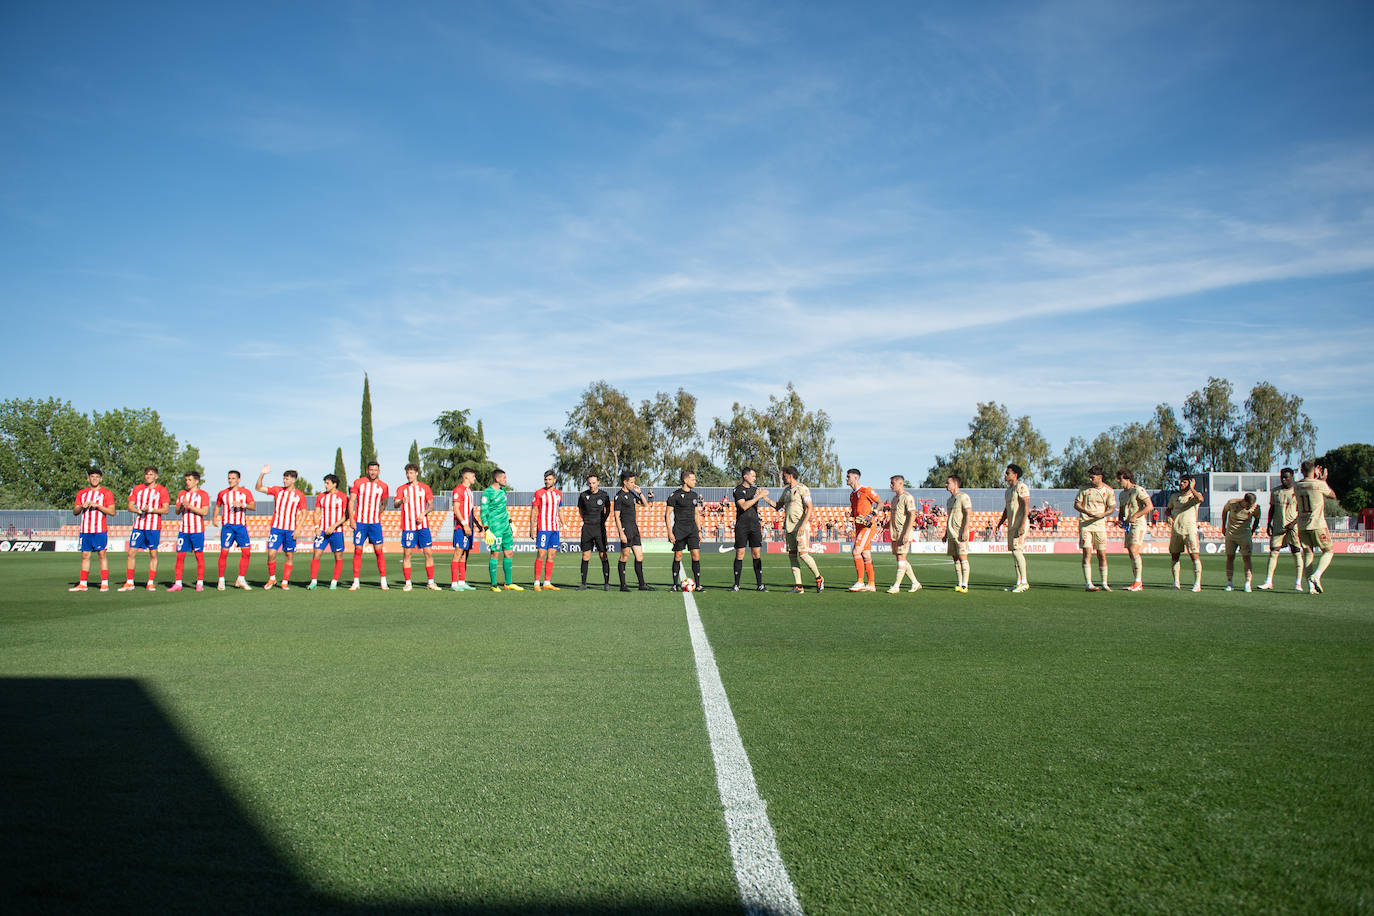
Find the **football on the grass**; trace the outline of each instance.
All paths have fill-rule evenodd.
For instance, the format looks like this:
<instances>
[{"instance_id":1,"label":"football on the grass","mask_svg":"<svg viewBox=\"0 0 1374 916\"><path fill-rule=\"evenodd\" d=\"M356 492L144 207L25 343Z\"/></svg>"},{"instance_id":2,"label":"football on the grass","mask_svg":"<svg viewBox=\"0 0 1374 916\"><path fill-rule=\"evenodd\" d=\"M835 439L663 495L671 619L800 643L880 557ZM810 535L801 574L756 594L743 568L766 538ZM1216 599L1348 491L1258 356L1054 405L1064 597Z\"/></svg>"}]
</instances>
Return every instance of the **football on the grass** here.
<instances>
[{"instance_id":1,"label":"football on the grass","mask_svg":"<svg viewBox=\"0 0 1374 916\"><path fill-rule=\"evenodd\" d=\"M681 587L683 591L691 592L695 590L695 584L693 580L689 578L682 580Z\"/></svg>"}]
</instances>

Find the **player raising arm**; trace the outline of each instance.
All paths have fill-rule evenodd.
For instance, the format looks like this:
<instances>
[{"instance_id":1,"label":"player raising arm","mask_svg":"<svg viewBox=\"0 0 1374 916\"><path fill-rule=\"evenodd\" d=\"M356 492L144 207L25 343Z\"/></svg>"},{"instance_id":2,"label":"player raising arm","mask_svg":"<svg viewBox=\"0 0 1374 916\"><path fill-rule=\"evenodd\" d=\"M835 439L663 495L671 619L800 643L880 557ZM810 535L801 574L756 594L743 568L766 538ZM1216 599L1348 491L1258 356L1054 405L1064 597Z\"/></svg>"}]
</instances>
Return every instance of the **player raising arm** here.
<instances>
[{"instance_id":1,"label":"player raising arm","mask_svg":"<svg viewBox=\"0 0 1374 916\"><path fill-rule=\"evenodd\" d=\"M288 589L293 563L300 514L305 505L305 494L295 486L299 476L295 470L283 471L282 486L263 487L264 476L270 471L270 465L264 465L255 485L255 491L274 497L274 508L267 541L268 559L268 579L263 588L269 591L276 583L276 557L279 549L283 554L283 574L281 584L283 590Z\"/></svg>"},{"instance_id":2,"label":"player raising arm","mask_svg":"<svg viewBox=\"0 0 1374 916\"><path fill-rule=\"evenodd\" d=\"M1172 523L1169 549L1174 589L1181 589L1179 556L1186 550L1192 559L1194 575L1193 592L1201 592L1202 563L1200 558L1197 522L1198 507L1202 504L1203 498L1196 488L1193 476L1189 472L1180 476L1180 491L1170 498L1165 517Z\"/></svg>"}]
</instances>

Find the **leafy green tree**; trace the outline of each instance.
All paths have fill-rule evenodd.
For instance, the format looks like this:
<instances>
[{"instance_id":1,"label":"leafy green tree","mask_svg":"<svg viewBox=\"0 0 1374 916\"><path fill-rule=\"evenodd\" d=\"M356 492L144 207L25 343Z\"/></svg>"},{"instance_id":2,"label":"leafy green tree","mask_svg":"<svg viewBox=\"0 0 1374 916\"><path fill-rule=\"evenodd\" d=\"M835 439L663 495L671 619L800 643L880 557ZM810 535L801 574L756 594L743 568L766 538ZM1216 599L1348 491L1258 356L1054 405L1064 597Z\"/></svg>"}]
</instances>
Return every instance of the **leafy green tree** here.
<instances>
[{"instance_id":1,"label":"leafy green tree","mask_svg":"<svg viewBox=\"0 0 1374 916\"><path fill-rule=\"evenodd\" d=\"M1186 440L1183 429L1173 408L1167 404L1156 405L1152 426L1158 437L1162 455L1162 473L1156 485L1162 489L1173 489L1178 486L1180 477L1183 473L1194 471L1193 463L1189 456ZM1148 487L1152 485L1143 479L1139 483Z\"/></svg>"},{"instance_id":2,"label":"leafy green tree","mask_svg":"<svg viewBox=\"0 0 1374 916\"><path fill-rule=\"evenodd\" d=\"M7 507L67 507L79 489L85 486L85 471L91 464L89 419L74 409L70 403L50 398L45 400L29 399L7 399L0 402L0 501Z\"/></svg>"},{"instance_id":3,"label":"leafy green tree","mask_svg":"<svg viewBox=\"0 0 1374 916\"><path fill-rule=\"evenodd\" d=\"M1350 443L1331 450L1316 460L1328 470L1328 483L1338 496L1344 509L1353 513L1374 505L1374 445L1362 443Z\"/></svg>"},{"instance_id":4,"label":"leafy green tree","mask_svg":"<svg viewBox=\"0 0 1374 916\"><path fill-rule=\"evenodd\" d=\"M697 398L680 387L675 394L657 392L653 401L642 401L640 415L648 419L651 436L651 450L647 458L646 477L665 484L677 482L681 470L693 459L693 454L704 454L702 440L697 428L695 415Z\"/></svg>"},{"instance_id":5,"label":"leafy green tree","mask_svg":"<svg viewBox=\"0 0 1374 916\"><path fill-rule=\"evenodd\" d=\"M1252 389L1244 404L1243 424L1244 444L1242 453L1243 469L1265 471L1274 469L1281 455L1289 464L1298 456L1314 453L1317 430L1310 417L1301 410L1303 399L1297 395L1285 394L1268 382L1259 382Z\"/></svg>"},{"instance_id":6,"label":"leafy green tree","mask_svg":"<svg viewBox=\"0 0 1374 916\"><path fill-rule=\"evenodd\" d=\"M436 493L459 486L461 468L470 467L476 472L478 487L490 486L492 472L497 466L489 457L481 420L477 421L476 430L469 425L469 410L452 409L443 412L433 421L436 428L435 445L419 450L427 473L426 481Z\"/></svg>"},{"instance_id":7,"label":"leafy green tree","mask_svg":"<svg viewBox=\"0 0 1374 916\"><path fill-rule=\"evenodd\" d=\"M762 479L780 485L782 466L797 466L802 480L813 486L838 486L841 481L841 468L830 431L830 420L825 411L808 411L792 383L788 382L783 397L770 396L767 408L760 410L734 403L729 421L715 418L708 436L714 455L733 480L743 467L754 467Z\"/></svg>"},{"instance_id":8,"label":"leafy green tree","mask_svg":"<svg viewBox=\"0 0 1374 916\"><path fill-rule=\"evenodd\" d=\"M348 488L350 484L346 471L341 447L336 449L336 453L333 472L340 482L340 487L344 489Z\"/></svg>"},{"instance_id":9,"label":"leafy green tree","mask_svg":"<svg viewBox=\"0 0 1374 916\"><path fill-rule=\"evenodd\" d=\"M615 481L621 471L647 468L653 456L652 445L653 424L647 410L639 412L623 392L601 380L589 384L567 417L562 430L546 429L545 436L554 448L553 468L562 481L580 481L589 473L597 473L604 481Z\"/></svg>"},{"instance_id":10,"label":"leafy green tree","mask_svg":"<svg viewBox=\"0 0 1374 916\"><path fill-rule=\"evenodd\" d=\"M189 470L203 471L199 463L198 451L193 446L179 447L175 436L164 427L157 412L150 408L122 408L101 413L91 412L90 458L104 470L104 483L120 499L143 480L143 467L151 465L159 469L161 482L170 488L180 483L180 475Z\"/></svg>"},{"instance_id":11,"label":"leafy green tree","mask_svg":"<svg viewBox=\"0 0 1374 916\"><path fill-rule=\"evenodd\" d=\"M1219 471L1240 469L1240 452L1238 445L1243 428L1238 410L1232 401L1233 386L1228 380L1210 377L1204 387L1191 393L1184 403L1182 414L1187 427L1186 444L1191 456L1198 462L1201 470Z\"/></svg>"},{"instance_id":12,"label":"leafy green tree","mask_svg":"<svg viewBox=\"0 0 1374 916\"><path fill-rule=\"evenodd\" d=\"M1005 405L994 402L978 403L976 412L969 424L969 434L955 441L953 449L948 455L935 455L935 464L929 469L923 487L942 487L948 475L958 473L966 487L974 488L1003 486L1003 471L1008 463L1016 463L1025 471L1024 479L1031 484L1038 483L1051 468L1052 460L1048 442L1033 425L1028 416L1013 418Z\"/></svg>"},{"instance_id":13,"label":"leafy green tree","mask_svg":"<svg viewBox=\"0 0 1374 916\"><path fill-rule=\"evenodd\" d=\"M369 463L377 460L377 453L373 436L372 404L370 394L370 382L365 373L361 410L361 419L360 474L364 473Z\"/></svg>"},{"instance_id":14,"label":"leafy green tree","mask_svg":"<svg viewBox=\"0 0 1374 916\"><path fill-rule=\"evenodd\" d=\"M1086 485L1088 468L1096 464L1103 468L1109 482L1114 482L1114 473L1121 467L1130 468L1141 485L1151 488L1162 487L1166 455L1156 428L1152 423L1134 422L1115 426L1097 435L1090 443L1081 437L1072 437L1057 463L1051 480L1054 487L1074 488Z\"/></svg>"}]
</instances>

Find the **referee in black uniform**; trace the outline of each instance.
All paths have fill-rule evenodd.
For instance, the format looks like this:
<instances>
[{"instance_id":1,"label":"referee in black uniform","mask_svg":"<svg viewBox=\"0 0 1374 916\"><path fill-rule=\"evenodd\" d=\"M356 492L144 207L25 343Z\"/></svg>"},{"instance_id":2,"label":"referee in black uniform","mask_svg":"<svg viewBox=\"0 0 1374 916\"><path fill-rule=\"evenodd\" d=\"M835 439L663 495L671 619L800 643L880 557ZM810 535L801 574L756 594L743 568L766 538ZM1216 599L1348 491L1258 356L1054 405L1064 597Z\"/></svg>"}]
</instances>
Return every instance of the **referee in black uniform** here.
<instances>
[{"instance_id":1,"label":"referee in black uniform","mask_svg":"<svg viewBox=\"0 0 1374 916\"><path fill-rule=\"evenodd\" d=\"M603 590L610 591L610 570L607 549L606 521L611 512L611 498L599 488L599 477L595 474L589 474L586 479L589 488L579 495L577 504L582 523L580 546L582 553L580 572L581 580L578 590L586 590L589 561L592 549L596 549L600 557L603 573Z\"/></svg>"},{"instance_id":2,"label":"referee in black uniform","mask_svg":"<svg viewBox=\"0 0 1374 916\"><path fill-rule=\"evenodd\" d=\"M635 572L638 582L638 589L642 591L654 591L653 587L646 584L643 571L643 551L641 535L637 523L636 506L648 504L635 482L635 474L628 472L620 474L621 489L613 497L613 511L620 538L618 569L621 592L631 591L626 582L626 565L631 551L633 551Z\"/></svg>"},{"instance_id":3,"label":"referee in black uniform","mask_svg":"<svg viewBox=\"0 0 1374 916\"><path fill-rule=\"evenodd\" d=\"M757 591L768 591L762 580L762 532L758 506L760 501L776 508L775 503L767 498L769 490L755 487L757 472L753 467L747 467L742 470L740 483L734 488L732 495L736 511L734 546L735 556L733 565L734 583L730 591L738 592L746 547L751 550Z\"/></svg>"},{"instance_id":4,"label":"referee in black uniform","mask_svg":"<svg viewBox=\"0 0 1374 916\"><path fill-rule=\"evenodd\" d=\"M673 545L674 556L672 567L672 591L680 591L679 576L681 570L683 549L690 550L694 585L701 589L700 578L700 520L698 511L702 501L700 495L693 490L696 477L693 471L683 471L680 475L681 487L673 492L666 501L665 519L670 531L669 539Z\"/></svg>"}]
</instances>

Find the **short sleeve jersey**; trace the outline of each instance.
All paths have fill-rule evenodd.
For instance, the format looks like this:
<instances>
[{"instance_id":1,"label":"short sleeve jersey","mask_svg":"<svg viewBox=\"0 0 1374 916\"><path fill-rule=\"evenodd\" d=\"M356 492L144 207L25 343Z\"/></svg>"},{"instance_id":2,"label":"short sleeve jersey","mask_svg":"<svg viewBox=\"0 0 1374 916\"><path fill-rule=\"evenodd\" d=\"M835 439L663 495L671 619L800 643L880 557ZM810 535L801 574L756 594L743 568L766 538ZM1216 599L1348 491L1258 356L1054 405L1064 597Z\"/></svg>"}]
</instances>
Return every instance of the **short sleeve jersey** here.
<instances>
[{"instance_id":1,"label":"short sleeve jersey","mask_svg":"<svg viewBox=\"0 0 1374 916\"><path fill-rule=\"evenodd\" d=\"M221 510L221 522L225 525L244 525L246 521L246 508L255 502L251 492L246 488L241 486L222 489L216 497L216 504Z\"/></svg>"},{"instance_id":2,"label":"short sleeve jersey","mask_svg":"<svg viewBox=\"0 0 1374 916\"><path fill-rule=\"evenodd\" d=\"M736 509L736 528L744 530L758 530L761 525L757 503L744 510L739 509L739 502L752 500L757 496L758 488L741 482L733 489L731 497Z\"/></svg>"},{"instance_id":3,"label":"short sleeve jersey","mask_svg":"<svg viewBox=\"0 0 1374 916\"><path fill-rule=\"evenodd\" d=\"M800 483L796 483L784 488L780 502L784 511L784 524L787 532L795 532L801 524L807 503L811 502L811 495L808 487Z\"/></svg>"},{"instance_id":4,"label":"short sleeve jersey","mask_svg":"<svg viewBox=\"0 0 1374 916\"><path fill-rule=\"evenodd\" d=\"M915 500L909 492L904 492L892 501L890 525L891 534L894 539L898 538L909 520L915 514Z\"/></svg>"},{"instance_id":5,"label":"short sleeve jersey","mask_svg":"<svg viewBox=\"0 0 1374 916\"><path fill-rule=\"evenodd\" d=\"M871 487L861 486L851 492L850 497L851 511L857 525L861 527L868 527L863 523L859 519L870 516L881 503L875 490Z\"/></svg>"},{"instance_id":6,"label":"short sleeve jersey","mask_svg":"<svg viewBox=\"0 0 1374 916\"><path fill-rule=\"evenodd\" d=\"M356 499L356 516L353 520L359 524L381 524L382 509L389 492L389 485L379 480L373 480L364 476L355 480L350 489L350 495Z\"/></svg>"},{"instance_id":7,"label":"short sleeve jersey","mask_svg":"<svg viewBox=\"0 0 1374 916\"><path fill-rule=\"evenodd\" d=\"M1294 525L1297 521L1298 513L1296 490L1279 488L1271 493L1270 504L1270 524L1276 532Z\"/></svg>"},{"instance_id":8,"label":"short sleeve jersey","mask_svg":"<svg viewBox=\"0 0 1374 916\"><path fill-rule=\"evenodd\" d=\"M957 539L964 524L971 511L971 499L968 494L961 491L947 500L947 531L950 537ZM964 541L967 539L967 533L965 533Z\"/></svg>"},{"instance_id":9,"label":"short sleeve jersey","mask_svg":"<svg viewBox=\"0 0 1374 916\"><path fill-rule=\"evenodd\" d=\"M452 491L452 510L458 525L461 527L465 525L470 526L472 521L472 513L474 501L474 494L471 488L461 485Z\"/></svg>"},{"instance_id":10,"label":"short sleeve jersey","mask_svg":"<svg viewBox=\"0 0 1374 916\"><path fill-rule=\"evenodd\" d=\"M1022 502L1024 500L1024 506L1029 507L1029 488L1024 482L1018 481L1005 489L1005 505L1006 523L1008 531L1013 534L1019 531L1026 525L1027 521Z\"/></svg>"},{"instance_id":11,"label":"short sleeve jersey","mask_svg":"<svg viewBox=\"0 0 1374 916\"><path fill-rule=\"evenodd\" d=\"M698 530L696 519L696 509L701 501L699 494L680 487L671 494L666 503L673 511L673 534L688 534Z\"/></svg>"},{"instance_id":12,"label":"short sleeve jersey","mask_svg":"<svg viewBox=\"0 0 1374 916\"><path fill-rule=\"evenodd\" d=\"M504 489L495 484L482 491L480 510L482 523L498 533L509 529L510 525L506 493Z\"/></svg>"},{"instance_id":13,"label":"short sleeve jersey","mask_svg":"<svg viewBox=\"0 0 1374 916\"><path fill-rule=\"evenodd\" d=\"M1174 534L1187 536L1197 534L1197 520L1198 508L1201 504L1202 500L1200 495L1191 495L1186 498L1181 494L1175 494L1170 500L1168 506L1171 513L1171 527Z\"/></svg>"},{"instance_id":14,"label":"short sleeve jersey","mask_svg":"<svg viewBox=\"0 0 1374 916\"><path fill-rule=\"evenodd\" d=\"M319 529L322 533L330 534L345 520L348 498L341 492L336 490L331 492L326 492L317 496L315 504L315 518Z\"/></svg>"},{"instance_id":15,"label":"short sleeve jersey","mask_svg":"<svg viewBox=\"0 0 1374 916\"><path fill-rule=\"evenodd\" d=\"M583 491L579 494L577 506L584 528L603 529L611 511L611 499L603 489L594 493L589 489Z\"/></svg>"},{"instance_id":16,"label":"short sleeve jersey","mask_svg":"<svg viewBox=\"0 0 1374 916\"><path fill-rule=\"evenodd\" d=\"M1263 512L1257 503L1247 507L1243 498L1238 498L1227 502L1224 510L1226 515L1225 534L1231 537L1243 539L1250 536L1253 522Z\"/></svg>"},{"instance_id":17,"label":"short sleeve jersey","mask_svg":"<svg viewBox=\"0 0 1374 916\"><path fill-rule=\"evenodd\" d=\"M537 531L556 532L560 530L559 510L562 504L563 496L562 492L554 487L545 487L535 491L531 501L531 508Z\"/></svg>"},{"instance_id":18,"label":"short sleeve jersey","mask_svg":"<svg viewBox=\"0 0 1374 916\"><path fill-rule=\"evenodd\" d=\"M1295 483L1295 490L1299 527L1303 530L1321 530L1326 528L1324 507L1326 499L1335 499L1335 494L1324 480L1313 478L1305 478Z\"/></svg>"},{"instance_id":19,"label":"short sleeve jersey","mask_svg":"<svg viewBox=\"0 0 1374 916\"><path fill-rule=\"evenodd\" d=\"M303 492L295 487L272 486L265 489L268 495L274 497L274 508L270 524L272 528L283 530L296 530L298 512L305 506L305 496Z\"/></svg>"},{"instance_id":20,"label":"short sleeve jersey","mask_svg":"<svg viewBox=\"0 0 1374 916\"><path fill-rule=\"evenodd\" d=\"M1131 518L1143 510L1149 512L1152 502L1148 494L1142 486L1134 485L1122 491L1121 505L1124 509L1124 520L1130 524ZM1142 518L1140 523L1145 523L1148 518Z\"/></svg>"},{"instance_id":21,"label":"short sleeve jersey","mask_svg":"<svg viewBox=\"0 0 1374 916\"><path fill-rule=\"evenodd\" d=\"M159 484L148 485L140 484L134 487L130 495L130 501L134 503L136 510L146 510L167 507L171 499L166 488ZM156 512L140 511L135 520L133 527L138 530L156 530L160 528L162 519Z\"/></svg>"},{"instance_id":22,"label":"short sleeve jersey","mask_svg":"<svg viewBox=\"0 0 1374 916\"><path fill-rule=\"evenodd\" d=\"M113 492L103 486L85 488L78 492L74 502L74 509L80 509L80 534L108 533L108 516L94 507L101 506L113 508L115 501Z\"/></svg>"},{"instance_id":23,"label":"short sleeve jersey","mask_svg":"<svg viewBox=\"0 0 1374 916\"><path fill-rule=\"evenodd\" d=\"M203 489L198 488L190 491L184 489L177 494L177 505L188 509L192 508L205 510L209 508L209 493ZM186 511L180 514L180 521L179 530L183 534L205 533L205 517L190 511Z\"/></svg>"},{"instance_id":24,"label":"short sleeve jersey","mask_svg":"<svg viewBox=\"0 0 1374 916\"><path fill-rule=\"evenodd\" d=\"M415 531L428 526L427 511L433 497L430 487L422 482L400 484L395 491L396 498L401 499L402 521L402 530Z\"/></svg>"},{"instance_id":25,"label":"short sleeve jersey","mask_svg":"<svg viewBox=\"0 0 1374 916\"><path fill-rule=\"evenodd\" d=\"M1105 485L1100 487L1090 486L1082 488L1079 492L1078 499L1084 507L1085 513L1085 521L1080 523L1080 531L1103 533L1106 529L1105 514L1116 507L1115 493L1110 487ZM1105 517L1092 520L1086 520L1087 514L1096 515L1101 514Z\"/></svg>"},{"instance_id":26,"label":"short sleeve jersey","mask_svg":"<svg viewBox=\"0 0 1374 916\"><path fill-rule=\"evenodd\" d=\"M631 490L621 488L616 494L613 500L614 510L617 514L622 531L638 531L636 508L637 504L645 504L645 498Z\"/></svg>"}]
</instances>

